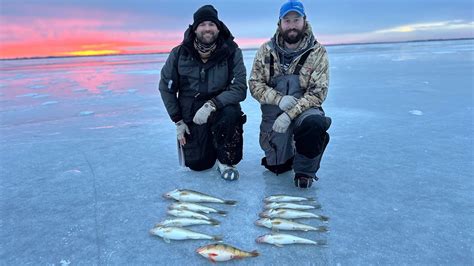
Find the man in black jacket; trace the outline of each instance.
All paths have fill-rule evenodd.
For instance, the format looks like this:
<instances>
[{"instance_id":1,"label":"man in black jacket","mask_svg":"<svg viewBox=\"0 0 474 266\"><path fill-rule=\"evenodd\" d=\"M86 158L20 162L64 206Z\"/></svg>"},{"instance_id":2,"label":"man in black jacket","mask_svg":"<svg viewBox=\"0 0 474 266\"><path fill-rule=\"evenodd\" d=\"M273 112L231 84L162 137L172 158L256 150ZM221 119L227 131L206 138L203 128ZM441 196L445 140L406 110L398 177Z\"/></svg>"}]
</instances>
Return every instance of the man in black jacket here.
<instances>
[{"instance_id":1,"label":"man in black jacket","mask_svg":"<svg viewBox=\"0 0 474 266\"><path fill-rule=\"evenodd\" d=\"M245 118L239 103L245 99L247 87L246 82L246 72L241 51L233 40L234 38L224 23L219 20L217 10L211 5L204 5L194 13L194 23L185 31L183 43L172 50L161 72L161 78L159 88L163 102L172 121L176 124L177 138L183 149L185 165L193 170L199 171L211 168L217 160L218 169L225 180L234 180L238 178L239 174L235 166L242 158L243 141L242 137Z\"/></svg>"}]
</instances>

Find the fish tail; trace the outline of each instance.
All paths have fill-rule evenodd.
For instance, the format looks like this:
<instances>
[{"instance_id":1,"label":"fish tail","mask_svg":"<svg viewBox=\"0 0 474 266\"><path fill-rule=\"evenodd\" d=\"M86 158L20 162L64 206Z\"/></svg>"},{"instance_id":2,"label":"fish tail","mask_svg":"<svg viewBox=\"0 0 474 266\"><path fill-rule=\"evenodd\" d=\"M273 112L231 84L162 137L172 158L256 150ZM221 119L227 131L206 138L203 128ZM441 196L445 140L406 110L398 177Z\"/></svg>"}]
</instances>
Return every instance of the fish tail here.
<instances>
[{"instance_id":1,"label":"fish tail","mask_svg":"<svg viewBox=\"0 0 474 266\"><path fill-rule=\"evenodd\" d=\"M220 235L217 235L213 236L212 240L219 242L222 242L223 241L223 237Z\"/></svg>"},{"instance_id":2,"label":"fish tail","mask_svg":"<svg viewBox=\"0 0 474 266\"><path fill-rule=\"evenodd\" d=\"M311 205L315 208L313 209L321 209L322 207L322 205L320 204L313 204Z\"/></svg>"},{"instance_id":3,"label":"fish tail","mask_svg":"<svg viewBox=\"0 0 474 266\"><path fill-rule=\"evenodd\" d=\"M227 214L227 211L217 211L218 214L224 216L228 215Z\"/></svg>"},{"instance_id":4,"label":"fish tail","mask_svg":"<svg viewBox=\"0 0 474 266\"><path fill-rule=\"evenodd\" d=\"M329 230L329 228L325 226L317 226L315 231L318 232L328 232Z\"/></svg>"},{"instance_id":5,"label":"fish tail","mask_svg":"<svg viewBox=\"0 0 474 266\"><path fill-rule=\"evenodd\" d=\"M320 219L322 221L328 221L329 219L329 217L323 215L319 215L318 219Z\"/></svg>"},{"instance_id":6,"label":"fish tail","mask_svg":"<svg viewBox=\"0 0 474 266\"><path fill-rule=\"evenodd\" d=\"M220 224L221 223L217 220L211 218L209 221L211 224L211 225L216 226Z\"/></svg>"},{"instance_id":7,"label":"fish tail","mask_svg":"<svg viewBox=\"0 0 474 266\"><path fill-rule=\"evenodd\" d=\"M316 240L315 243L316 241L316 245L321 246L326 246L328 244L326 240Z\"/></svg>"},{"instance_id":8,"label":"fish tail","mask_svg":"<svg viewBox=\"0 0 474 266\"><path fill-rule=\"evenodd\" d=\"M237 201L233 200L224 200L224 204L231 205L236 205Z\"/></svg>"},{"instance_id":9,"label":"fish tail","mask_svg":"<svg viewBox=\"0 0 474 266\"><path fill-rule=\"evenodd\" d=\"M252 250L254 251L249 252L249 255L252 257L256 257L260 255L258 251L256 250Z\"/></svg>"}]
</instances>

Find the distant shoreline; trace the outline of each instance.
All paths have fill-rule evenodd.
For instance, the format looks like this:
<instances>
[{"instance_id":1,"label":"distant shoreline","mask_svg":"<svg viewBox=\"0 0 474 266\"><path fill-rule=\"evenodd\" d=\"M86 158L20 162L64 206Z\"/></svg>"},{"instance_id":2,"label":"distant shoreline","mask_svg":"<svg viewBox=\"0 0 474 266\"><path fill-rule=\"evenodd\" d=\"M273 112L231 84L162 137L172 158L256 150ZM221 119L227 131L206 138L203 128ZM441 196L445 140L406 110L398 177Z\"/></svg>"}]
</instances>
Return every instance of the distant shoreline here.
<instances>
[{"instance_id":1,"label":"distant shoreline","mask_svg":"<svg viewBox=\"0 0 474 266\"><path fill-rule=\"evenodd\" d=\"M0 58L0 61L23 60L40 59L75 58L94 57L123 56L144 55L167 54L170 52L166 52L140 53L126 54L119 54L97 55L73 56L56 56L34 57L7 58ZM403 41L383 42L372 42L350 43L326 44L322 44L327 47L332 46L341 46L362 45L385 44L408 43L425 42L448 41L474 40L471 36L470 38L464 38L442 39L436 39L414 40ZM255 50L259 48L257 47L253 48L242 48L243 51Z\"/></svg>"}]
</instances>

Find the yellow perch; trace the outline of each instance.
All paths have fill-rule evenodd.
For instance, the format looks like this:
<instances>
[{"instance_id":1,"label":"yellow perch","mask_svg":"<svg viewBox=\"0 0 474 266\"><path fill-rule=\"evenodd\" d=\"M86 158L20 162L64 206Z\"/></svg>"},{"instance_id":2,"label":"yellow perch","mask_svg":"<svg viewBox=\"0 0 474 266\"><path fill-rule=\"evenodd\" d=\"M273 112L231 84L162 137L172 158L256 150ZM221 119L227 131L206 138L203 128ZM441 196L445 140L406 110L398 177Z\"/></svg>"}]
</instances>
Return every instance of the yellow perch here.
<instances>
[{"instance_id":1,"label":"yellow perch","mask_svg":"<svg viewBox=\"0 0 474 266\"><path fill-rule=\"evenodd\" d=\"M196 248L196 252L202 256L209 259L211 262L224 261L228 261L234 259L241 259L249 257L256 257L260 254L255 250L250 252L244 251L229 245L225 244L211 244L209 245L203 246L197 249Z\"/></svg>"}]
</instances>

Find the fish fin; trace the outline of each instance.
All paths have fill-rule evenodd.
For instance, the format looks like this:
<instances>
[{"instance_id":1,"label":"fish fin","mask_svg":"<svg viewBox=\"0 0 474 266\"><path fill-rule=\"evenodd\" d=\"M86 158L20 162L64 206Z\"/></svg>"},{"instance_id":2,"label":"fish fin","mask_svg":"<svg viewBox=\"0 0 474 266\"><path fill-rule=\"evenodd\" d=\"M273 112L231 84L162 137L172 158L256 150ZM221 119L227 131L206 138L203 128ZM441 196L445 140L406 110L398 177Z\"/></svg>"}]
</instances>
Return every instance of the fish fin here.
<instances>
[{"instance_id":1,"label":"fish fin","mask_svg":"<svg viewBox=\"0 0 474 266\"><path fill-rule=\"evenodd\" d=\"M222 216L226 216L227 214L227 212L225 211L217 211L218 214Z\"/></svg>"},{"instance_id":2,"label":"fish fin","mask_svg":"<svg viewBox=\"0 0 474 266\"><path fill-rule=\"evenodd\" d=\"M281 221L273 221L272 224L277 224L277 225L281 224Z\"/></svg>"},{"instance_id":3,"label":"fish fin","mask_svg":"<svg viewBox=\"0 0 474 266\"><path fill-rule=\"evenodd\" d=\"M225 199L224 204L231 205L236 205L237 203L237 201L233 200L226 200Z\"/></svg>"},{"instance_id":4,"label":"fish fin","mask_svg":"<svg viewBox=\"0 0 474 266\"><path fill-rule=\"evenodd\" d=\"M282 248L284 246L280 244L273 244L276 246L280 248Z\"/></svg>"},{"instance_id":5,"label":"fish fin","mask_svg":"<svg viewBox=\"0 0 474 266\"><path fill-rule=\"evenodd\" d=\"M219 242L223 242L223 237L220 235L215 235L214 237L213 235L213 240Z\"/></svg>"},{"instance_id":6,"label":"fish fin","mask_svg":"<svg viewBox=\"0 0 474 266\"><path fill-rule=\"evenodd\" d=\"M212 224L210 225L217 226L221 223L219 221L211 218L211 219L208 221Z\"/></svg>"},{"instance_id":7,"label":"fish fin","mask_svg":"<svg viewBox=\"0 0 474 266\"><path fill-rule=\"evenodd\" d=\"M163 238L164 241L169 244L171 242L170 239L166 238Z\"/></svg>"},{"instance_id":8,"label":"fish fin","mask_svg":"<svg viewBox=\"0 0 474 266\"><path fill-rule=\"evenodd\" d=\"M252 250L254 251L249 252L252 257L256 257L260 255L260 253L256 250Z\"/></svg>"},{"instance_id":9,"label":"fish fin","mask_svg":"<svg viewBox=\"0 0 474 266\"><path fill-rule=\"evenodd\" d=\"M329 217L321 215L320 214L318 219L322 220L320 221L326 221L324 222L329 221Z\"/></svg>"}]
</instances>

